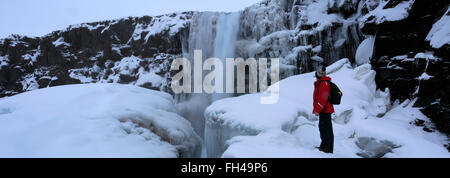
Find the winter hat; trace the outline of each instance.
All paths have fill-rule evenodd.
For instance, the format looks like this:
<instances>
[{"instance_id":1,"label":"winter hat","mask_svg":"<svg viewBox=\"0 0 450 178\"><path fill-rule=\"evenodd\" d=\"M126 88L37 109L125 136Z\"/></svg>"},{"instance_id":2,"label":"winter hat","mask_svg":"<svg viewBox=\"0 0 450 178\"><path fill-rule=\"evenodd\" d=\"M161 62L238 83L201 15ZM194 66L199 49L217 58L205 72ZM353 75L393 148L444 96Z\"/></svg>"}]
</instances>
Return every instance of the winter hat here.
<instances>
[{"instance_id":1,"label":"winter hat","mask_svg":"<svg viewBox=\"0 0 450 178\"><path fill-rule=\"evenodd\" d=\"M320 67L322 68L317 69L315 73L316 78L321 78L326 75L326 68L324 67Z\"/></svg>"}]
</instances>

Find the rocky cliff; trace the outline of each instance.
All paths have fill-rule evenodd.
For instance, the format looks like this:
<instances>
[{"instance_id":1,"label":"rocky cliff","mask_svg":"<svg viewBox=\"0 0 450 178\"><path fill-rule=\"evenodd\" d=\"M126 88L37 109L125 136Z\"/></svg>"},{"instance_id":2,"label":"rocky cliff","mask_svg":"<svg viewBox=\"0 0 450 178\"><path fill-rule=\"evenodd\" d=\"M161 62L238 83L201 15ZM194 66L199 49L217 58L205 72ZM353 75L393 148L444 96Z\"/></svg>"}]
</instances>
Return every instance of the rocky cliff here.
<instances>
[{"instance_id":1,"label":"rocky cliff","mask_svg":"<svg viewBox=\"0 0 450 178\"><path fill-rule=\"evenodd\" d=\"M130 83L153 89L169 91L167 83L171 61L181 54L182 47L181 38L188 32L189 22L193 12L184 12L152 17L148 16L137 18L130 18L108 21L73 25L64 30L54 32L40 38L32 38L15 35L0 41L0 96L8 96L23 92L45 87L68 84L101 82L106 83Z\"/></svg>"},{"instance_id":2,"label":"rocky cliff","mask_svg":"<svg viewBox=\"0 0 450 178\"><path fill-rule=\"evenodd\" d=\"M437 129L447 134L450 134L450 103L448 91L450 91L449 54L450 48L448 38L449 28L445 29L445 24L448 26L449 21L437 23L440 19L447 18L450 14L448 11L449 5L448 1L433 1L415 0L411 5L407 18L397 21L391 22L387 21L383 22L370 21L362 28L362 32L366 34L376 34L374 58L373 56L372 64L377 73L376 79L378 87L382 89L388 88L391 93L391 99L394 101L398 100L403 101L407 99L417 99L415 106L423 108L422 112L426 115L434 122ZM446 32L435 40L429 38L439 29ZM384 8L397 4L404 3L410 1L389 1ZM445 40L438 45L434 45L439 40Z\"/></svg>"}]
</instances>

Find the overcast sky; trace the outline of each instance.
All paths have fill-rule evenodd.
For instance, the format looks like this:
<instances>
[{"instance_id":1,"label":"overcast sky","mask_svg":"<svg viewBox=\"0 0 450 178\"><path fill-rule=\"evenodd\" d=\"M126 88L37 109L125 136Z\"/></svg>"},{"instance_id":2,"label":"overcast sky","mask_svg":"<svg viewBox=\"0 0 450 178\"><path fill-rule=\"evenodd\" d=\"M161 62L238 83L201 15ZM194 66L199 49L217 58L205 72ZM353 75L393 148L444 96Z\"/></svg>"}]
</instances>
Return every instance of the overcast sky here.
<instances>
[{"instance_id":1,"label":"overcast sky","mask_svg":"<svg viewBox=\"0 0 450 178\"><path fill-rule=\"evenodd\" d=\"M115 19L131 16L156 15L179 11L197 10L200 11L237 11L262 0L0 0L0 38L4 38L12 34L16 34L32 36L42 36L56 30L64 29L72 24L77 24L85 22L90 22Z\"/></svg>"}]
</instances>

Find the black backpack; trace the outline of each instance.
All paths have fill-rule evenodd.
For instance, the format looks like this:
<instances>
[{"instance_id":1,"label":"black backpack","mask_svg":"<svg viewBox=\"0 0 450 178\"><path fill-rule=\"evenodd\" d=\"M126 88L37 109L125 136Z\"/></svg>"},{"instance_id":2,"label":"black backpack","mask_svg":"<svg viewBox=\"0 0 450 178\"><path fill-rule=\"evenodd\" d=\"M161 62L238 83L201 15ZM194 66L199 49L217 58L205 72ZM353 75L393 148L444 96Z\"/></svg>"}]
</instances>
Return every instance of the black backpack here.
<instances>
[{"instance_id":1,"label":"black backpack","mask_svg":"<svg viewBox=\"0 0 450 178\"><path fill-rule=\"evenodd\" d=\"M328 100L331 104L335 105L339 105L341 101L342 95L343 95L341 91L337 85L330 81L326 81L330 84L330 94L328 98ZM322 81L320 81L318 85L317 94L319 94L319 87Z\"/></svg>"}]
</instances>

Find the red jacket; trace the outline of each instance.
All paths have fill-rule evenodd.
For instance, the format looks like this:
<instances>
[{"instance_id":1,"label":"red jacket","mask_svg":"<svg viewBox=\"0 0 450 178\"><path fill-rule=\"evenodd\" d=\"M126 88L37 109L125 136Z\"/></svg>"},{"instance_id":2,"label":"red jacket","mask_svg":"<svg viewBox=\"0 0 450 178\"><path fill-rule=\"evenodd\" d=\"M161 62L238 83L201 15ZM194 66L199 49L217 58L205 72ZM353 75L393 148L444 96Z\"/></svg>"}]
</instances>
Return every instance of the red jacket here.
<instances>
[{"instance_id":1,"label":"red jacket","mask_svg":"<svg viewBox=\"0 0 450 178\"><path fill-rule=\"evenodd\" d=\"M315 87L313 97L313 108L314 106L313 114L316 113L320 114L323 110L324 113L334 113L334 109L333 105L329 102L328 103L328 99L330 92L330 85L328 81L332 81L330 80L332 79L327 76L323 76L320 80L317 80L314 84ZM319 94L317 90L317 89L319 88ZM320 81L320 87L319 85L318 87L319 83Z\"/></svg>"}]
</instances>

